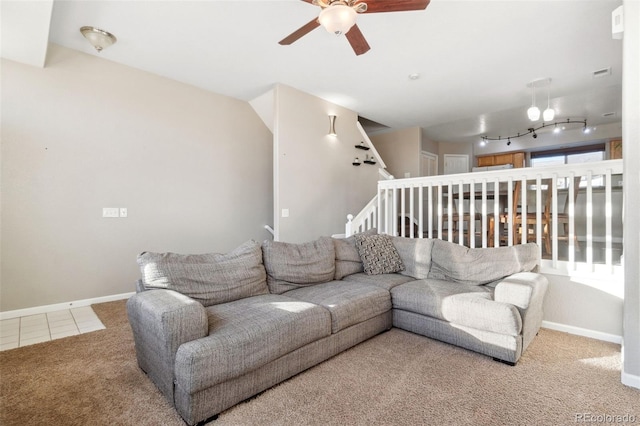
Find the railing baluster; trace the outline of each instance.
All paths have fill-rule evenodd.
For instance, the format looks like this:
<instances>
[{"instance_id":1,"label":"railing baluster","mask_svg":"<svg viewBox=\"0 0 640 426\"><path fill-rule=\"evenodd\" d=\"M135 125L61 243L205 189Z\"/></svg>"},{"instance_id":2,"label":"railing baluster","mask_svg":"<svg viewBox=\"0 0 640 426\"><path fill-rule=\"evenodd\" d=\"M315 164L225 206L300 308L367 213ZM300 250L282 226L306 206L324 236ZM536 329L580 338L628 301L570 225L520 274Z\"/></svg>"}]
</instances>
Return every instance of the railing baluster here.
<instances>
[{"instance_id":1,"label":"railing baluster","mask_svg":"<svg viewBox=\"0 0 640 426\"><path fill-rule=\"evenodd\" d=\"M428 201L428 238L433 238L433 186L430 184L428 187L428 195L427 193Z\"/></svg>"},{"instance_id":2,"label":"railing baluster","mask_svg":"<svg viewBox=\"0 0 640 426\"><path fill-rule=\"evenodd\" d=\"M414 186L410 184L409 191L409 201L410 205L409 209L410 213L410 217L409 222L410 226L409 237L414 239Z\"/></svg>"},{"instance_id":3,"label":"railing baluster","mask_svg":"<svg viewBox=\"0 0 640 426\"><path fill-rule=\"evenodd\" d=\"M393 233L391 235L398 236L397 229L398 207L398 191L401 191L401 188L394 188L393 191L393 196L392 213L390 220L390 227Z\"/></svg>"},{"instance_id":4,"label":"railing baluster","mask_svg":"<svg viewBox=\"0 0 640 426\"><path fill-rule=\"evenodd\" d=\"M576 190L574 181L575 175L572 171L569 176L569 182L567 202L568 202L568 225L569 229L568 240L568 255L569 269L574 271L575 267L575 246L574 242L575 230L574 216L575 212L574 199L574 194Z\"/></svg>"},{"instance_id":5,"label":"railing baluster","mask_svg":"<svg viewBox=\"0 0 640 426\"><path fill-rule=\"evenodd\" d=\"M482 180L482 204L481 211L482 209L481 215L482 213L481 231L482 247L486 248L488 243L487 239L488 239L487 214L487 180L486 178Z\"/></svg>"},{"instance_id":6,"label":"railing baluster","mask_svg":"<svg viewBox=\"0 0 640 426\"><path fill-rule=\"evenodd\" d=\"M421 183L419 186L418 201L419 205L418 212L418 238L423 238L424 234L424 214L423 210L424 206L423 207L424 202L423 198L424 194L424 187Z\"/></svg>"},{"instance_id":7,"label":"railing baluster","mask_svg":"<svg viewBox=\"0 0 640 426\"><path fill-rule=\"evenodd\" d=\"M540 256L542 256L542 243L543 245L542 236L542 212L544 208L542 204L542 179L539 174L536 178L536 242L539 248ZM551 190L547 187L547 191ZM547 214L549 212L544 212ZM546 230L549 232L549 229Z\"/></svg>"},{"instance_id":8,"label":"railing baluster","mask_svg":"<svg viewBox=\"0 0 640 426\"><path fill-rule=\"evenodd\" d=\"M500 218L501 216L499 199L500 193L500 183L497 177L494 182L493 192L494 194L494 236L493 234L494 242L494 247L500 246L500 234L499 236L501 224Z\"/></svg>"},{"instance_id":9,"label":"railing baluster","mask_svg":"<svg viewBox=\"0 0 640 426\"><path fill-rule=\"evenodd\" d=\"M586 240L587 238L586 247L586 261L590 271L593 271L593 199L592 182L593 176L591 171L587 171L586 203ZM573 223L574 211L569 211L570 225ZM570 226L570 234L569 238L573 238Z\"/></svg>"},{"instance_id":10,"label":"railing baluster","mask_svg":"<svg viewBox=\"0 0 640 426\"><path fill-rule=\"evenodd\" d=\"M469 219L470 217L469 226L469 247L475 248L475 181L472 179L469 185L469 193L470 191L469 199Z\"/></svg>"},{"instance_id":11,"label":"railing baluster","mask_svg":"<svg viewBox=\"0 0 640 426\"><path fill-rule=\"evenodd\" d=\"M521 189L521 217L520 232L522 235L520 239L521 244L525 244L528 239L528 219L527 196L527 180L523 177L520 183Z\"/></svg>"},{"instance_id":12,"label":"railing baluster","mask_svg":"<svg viewBox=\"0 0 640 426\"><path fill-rule=\"evenodd\" d=\"M513 202L513 178L509 177L507 184L508 198L508 203L507 207L508 211L507 230L507 245L509 246L513 245L514 237L513 233L515 212L513 210L514 203Z\"/></svg>"},{"instance_id":13,"label":"railing baluster","mask_svg":"<svg viewBox=\"0 0 640 426\"><path fill-rule=\"evenodd\" d=\"M442 240L443 226L443 210L442 195L443 197L442 190L442 185L440 182L438 185L438 234L437 238Z\"/></svg>"},{"instance_id":14,"label":"railing baluster","mask_svg":"<svg viewBox=\"0 0 640 426\"><path fill-rule=\"evenodd\" d=\"M464 191L464 186L462 182L458 184L458 204L459 208L458 217L458 245L464 245L464 195L463 197Z\"/></svg>"},{"instance_id":15,"label":"railing baluster","mask_svg":"<svg viewBox=\"0 0 640 426\"><path fill-rule=\"evenodd\" d=\"M406 190L405 186L401 186L400 188L401 194L401 211L400 215L401 220L400 227L400 235L401 237L405 237L406 220L406 215L405 206L406 202L405 198Z\"/></svg>"},{"instance_id":16,"label":"railing baluster","mask_svg":"<svg viewBox=\"0 0 640 426\"><path fill-rule=\"evenodd\" d=\"M605 175L605 250L605 258L606 264L609 270L612 270L612 221L612 173L611 169L607 169Z\"/></svg>"},{"instance_id":17,"label":"railing baluster","mask_svg":"<svg viewBox=\"0 0 640 426\"><path fill-rule=\"evenodd\" d=\"M558 233L558 203L557 182L558 176L555 172L552 177L551 187L552 195L552 226L551 235L553 236L552 241L552 258L553 268L558 268L558 241L557 237Z\"/></svg>"},{"instance_id":18,"label":"railing baluster","mask_svg":"<svg viewBox=\"0 0 640 426\"><path fill-rule=\"evenodd\" d=\"M453 211L453 200L452 183L449 183L448 188L448 197L447 220L447 227L448 241L453 243L452 221Z\"/></svg>"}]
</instances>

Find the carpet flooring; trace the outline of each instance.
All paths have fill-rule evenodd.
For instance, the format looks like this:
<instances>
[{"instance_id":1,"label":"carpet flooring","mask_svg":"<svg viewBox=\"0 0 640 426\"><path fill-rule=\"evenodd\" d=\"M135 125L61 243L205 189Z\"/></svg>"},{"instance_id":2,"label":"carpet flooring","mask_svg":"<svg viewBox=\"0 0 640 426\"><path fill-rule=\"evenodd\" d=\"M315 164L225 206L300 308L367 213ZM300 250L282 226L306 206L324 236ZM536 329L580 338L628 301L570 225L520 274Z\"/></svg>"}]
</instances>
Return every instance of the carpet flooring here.
<instances>
[{"instance_id":1,"label":"carpet flooring","mask_svg":"<svg viewBox=\"0 0 640 426\"><path fill-rule=\"evenodd\" d=\"M640 423L640 391L620 384L620 349L617 345L543 329L515 367L500 364L485 356L393 328L222 413L212 425L308 425L553 425L591 423L602 415L603 423L624 424L625 419ZM137 367L132 335L127 320L124 300L92 306L107 329L31 346L0 352L0 425L185 425L151 382Z\"/></svg>"}]
</instances>

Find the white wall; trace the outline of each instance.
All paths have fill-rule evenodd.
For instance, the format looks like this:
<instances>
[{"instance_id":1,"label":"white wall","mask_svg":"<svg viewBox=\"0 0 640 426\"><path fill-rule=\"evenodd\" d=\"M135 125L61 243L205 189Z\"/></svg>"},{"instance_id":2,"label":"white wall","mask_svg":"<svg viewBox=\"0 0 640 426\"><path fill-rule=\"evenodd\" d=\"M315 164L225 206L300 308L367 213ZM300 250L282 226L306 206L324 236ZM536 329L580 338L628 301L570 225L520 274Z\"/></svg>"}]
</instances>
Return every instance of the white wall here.
<instances>
[{"instance_id":1,"label":"white wall","mask_svg":"<svg viewBox=\"0 0 640 426\"><path fill-rule=\"evenodd\" d=\"M623 149L625 177L625 226L624 231L625 265L624 336L622 382L640 388L640 223L637 218L640 207L640 169L638 165L640 161L640 81L638 77L640 73L640 20L640 2L633 0L624 0L623 79Z\"/></svg>"},{"instance_id":2,"label":"white wall","mask_svg":"<svg viewBox=\"0 0 640 426\"><path fill-rule=\"evenodd\" d=\"M367 153L354 147L362 140L356 125L357 116L355 112L287 86L277 85L275 96L274 159L275 226L276 238L282 241L299 243L314 240L320 236L344 233L347 214L357 214L376 194L378 175L378 166L367 165L353 166L352 161L357 155L362 160ZM330 114L337 116L336 123L337 137L328 135ZM282 218L282 209L289 210L289 217Z\"/></svg>"},{"instance_id":3,"label":"white wall","mask_svg":"<svg viewBox=\"0 0 640 426\"><path fill-rule=\"evenodd\" d=\"M544 320L555 324L589 331L590 337L606 338L606 335L619 338L622 334L623 295L624 283L623 277L608 277L604 278L577 276L573 277L545 274L549 281L549 285L544 304Z\"/></svg>"},{"instance_id":4,"label":"white wall","mask_svg":"<svg viewBox=\"0 0 640 426\"><path fill-rule=\"evenodd\" d=\"M45 69L2 60L2 169L1 192L2 218L0 310L4 311L131 292L139 275L135 256L142 251L170 251L186 253L225 252L251 238L261 241L269 236L262 226L272 223L272 135L247 103L239 101L52 44ZM129 218L102 219L102 207L128 207Z\"/></svg>"}]
</instances>

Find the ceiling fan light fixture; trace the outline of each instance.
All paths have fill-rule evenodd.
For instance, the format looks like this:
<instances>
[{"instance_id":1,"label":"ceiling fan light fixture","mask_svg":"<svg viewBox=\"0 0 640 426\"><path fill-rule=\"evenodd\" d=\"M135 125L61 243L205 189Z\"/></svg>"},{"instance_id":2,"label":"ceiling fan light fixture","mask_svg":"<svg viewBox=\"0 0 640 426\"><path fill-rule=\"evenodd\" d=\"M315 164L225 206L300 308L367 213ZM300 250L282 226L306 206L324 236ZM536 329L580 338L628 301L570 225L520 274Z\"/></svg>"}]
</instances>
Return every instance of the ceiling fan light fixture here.
<instances>
[{"instance_id":1,"label":"ceiling fan light fixture","mask_svg":"<svg viewBox=\"0 0 640 426\"><path fill-rule=\"evenodd\" d=\"M115 43L117 39L114 35L106 31L90 26L84 26L80 28L80 31L84 37L88 40L95 49L99 52Z\"/></svg>"},{"instance_id":2,"label":"ceiling fan light fixture","mask_svg":"<svg viewBox=\"0 0 640 426\"><path fill-rule=\"evenodd\" d=\"M351 7L341 3L335 3L323 9L320 14L318 20L320 23L327 31L336 35L341 35L347 33L356 22L357 12Z\"/></svg>"}]
</instances>

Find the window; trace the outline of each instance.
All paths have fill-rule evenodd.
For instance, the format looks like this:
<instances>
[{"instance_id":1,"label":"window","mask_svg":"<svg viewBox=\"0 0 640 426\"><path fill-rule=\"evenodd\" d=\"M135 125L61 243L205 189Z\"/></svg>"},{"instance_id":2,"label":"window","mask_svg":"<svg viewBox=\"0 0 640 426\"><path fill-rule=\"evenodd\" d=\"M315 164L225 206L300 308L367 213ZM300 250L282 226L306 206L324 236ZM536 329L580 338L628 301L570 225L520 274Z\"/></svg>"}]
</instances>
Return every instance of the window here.
<instances>
[{"instance_id":1,"label":"window","mask_svg":"<svg viewBox=\"0 0 640 426\"><path fill-rule=\"evenodd\" d=\"M578 164L601 161L605 159L605 148L604 144L598 144L589 146L559 150L535 152L531 154L531 167L536 167L571 164ZM592 177L592 187L604 186L604 176L601 175ZM563 189L568 188L568 179L560 179L558 182L558 188ZM587 182L586 177L582 176L580 183L580 187L587 187Z\"/></svg>"}]
</instances>

